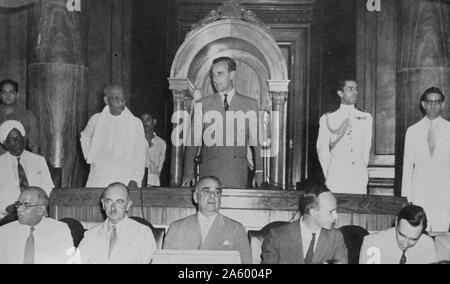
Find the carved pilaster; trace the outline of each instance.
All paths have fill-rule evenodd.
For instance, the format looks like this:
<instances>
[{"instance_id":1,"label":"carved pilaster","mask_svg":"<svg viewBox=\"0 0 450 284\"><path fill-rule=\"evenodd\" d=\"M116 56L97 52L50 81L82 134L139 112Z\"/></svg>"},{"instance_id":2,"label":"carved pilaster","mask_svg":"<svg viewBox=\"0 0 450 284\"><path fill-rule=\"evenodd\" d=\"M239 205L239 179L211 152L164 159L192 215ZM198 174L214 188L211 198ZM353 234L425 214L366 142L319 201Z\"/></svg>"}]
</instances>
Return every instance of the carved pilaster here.
<instances>
[{"instance_id":1,"label":"carved pilaster","mask_svg":"<svg viewBox=\"0 0 450 284\"><path fill-rule=\"evenodd\" d=\"M285 107L288 96L288 88L290 81L286 80L278 81L270 80L268 83L272 99L272 108L273 112L272 119L273 128L272 139L272 155L270 163L270 179L274 186L281 186L285 184L285 176L284 178L286 154L285 151L286 131L285 127L286 119Z\"/></svg>"}]
</instances>

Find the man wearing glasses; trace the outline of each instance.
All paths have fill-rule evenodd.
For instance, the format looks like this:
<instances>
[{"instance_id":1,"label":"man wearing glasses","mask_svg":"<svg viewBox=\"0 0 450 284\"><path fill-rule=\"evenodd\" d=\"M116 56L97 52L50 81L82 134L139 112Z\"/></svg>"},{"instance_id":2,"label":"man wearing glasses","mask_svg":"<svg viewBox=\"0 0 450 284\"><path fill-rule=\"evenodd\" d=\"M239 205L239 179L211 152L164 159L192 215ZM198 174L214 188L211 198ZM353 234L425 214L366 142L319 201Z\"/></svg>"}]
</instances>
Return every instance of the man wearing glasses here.
<instances>
[{"instance_id":1,"label":"man wearing glasses","mask_svg":"<svg viewBox=\"0 0 450 284\"><path fill-rule=\"evenodd\" d=\"M149 264L156 248L156 243L151 229L127 217L127 212L131 207L132 203L126 186L120 183L113 183L106 188L102 196L102 206L108 219L103 223L87 231L79 246L80 259L82 264Z\"/></svg>"},{"instance_id":2,"label":"man wearing glasses","mask_svg":"<svg viewBox=\"0 0 450 284\"><path fill-rule=\"evenodd\" d=\"M90 164L90 172L86 186L91 188L96 187L104 188L114 182L120 182L132 188L136 188L142 182L145 170L145 162L147 145L143 125L140 119L134 116L126 106L124 91L122 86L112 85L104 88L104 101L106 105L102 112L93 115L89 121L86 127L81 133L80 139L83 153L88 164Z\"/></svg>"},{"instance_id":3,"label":"man wearing glasses","mask_svg":"<svg viewBox=\"0 0 450 284\"><path fill-rule=\"evenodd\" d=\"M422 207L413 205L408 205L400 211L396 219L396 227L366 236L361 247L360 258L360 264L428 264L437 262L436 252L433 239L424 233L427 226L427 217Z\"/></svg>"},{"instance_id":4,"label":"man wearing glasses","mask_svg":"<svg viewBox=\"0 0 450 284\"><path fill-rule=\"evenodd\" d=\"M10 205L16 201L22 189L31 186L37 186L43 189L49 195L54 186L50 174L49 170L44 157L38 155L25 150L26 132L24 126L18 121L11 120L3 122L0 126L0 142L8 152L0 156L0 226L17 219L14 208Z\"/></svg>"},{"instance_id":5,"label":"man wearing glasses","mask_svg":"<svg viewBox=\"0 0 450 284\"><path fill-rule=\"evenodd\" d=\"M66 224L46 217L47 215L47 208L49 203L47 194L43 189L36 187L29 187L22 190L18 200L15 204L17 209L18 221L0 227L0 264L66 264L70 256L69 252L73 249L73 242L70 230Z\"/></svg>"},{"instance_id":6,"label":"man wearing glasses","mask_svg":"<svg viewBox=\"0 0 450 284\"><path fill-rule=\"evenodd\" d=\"M219 213L221 202L221 197L222 191L221 184L218 178L211 176L201 177L196 186L193 195L194 202L198 205L198 213L172 223L164 240L164 249L189 250L232 250L239 251L242 264L251 264L252 260L250 250L250 246L243 224L224 216Z\"/></svg>"},{"instance_id":7,"label":"man wearing glasses","mask_svg":"<svg viewBox=\"0 0 450 284\"><path fill-rule=\"evenodd\" d=\"M31 111L19 108L19 106L17 105L19 97L19 86L17 82L9 79L7 79L0 82L0 86L1 100L2 104L0 106L0 124L8 120L15 120L20 121L23 125L27 134L27 148L32 152L38 154L40 145L39 140L38 128L37 124L37 120L35 116ZM6 151L0 146L0 155Z\"/></svg>"},{"instance_id":8,"label":"man wearing glasses","mask_svg":"<svg viewBox=\"0 0 450 284\"><path fill-rule=\"evenodd\" d=\"M431 87L424 92L421 98L421 106L424 110L425 116L422 120L408 128L405 139L402 190L402 195L407 197L409 202L422 206L428 214L429 226L428 230L448 232L450 222L450 122L443 118L441 114L444 108L444 102L445 96L439 88Z\"/></svg>"}]
</instances>

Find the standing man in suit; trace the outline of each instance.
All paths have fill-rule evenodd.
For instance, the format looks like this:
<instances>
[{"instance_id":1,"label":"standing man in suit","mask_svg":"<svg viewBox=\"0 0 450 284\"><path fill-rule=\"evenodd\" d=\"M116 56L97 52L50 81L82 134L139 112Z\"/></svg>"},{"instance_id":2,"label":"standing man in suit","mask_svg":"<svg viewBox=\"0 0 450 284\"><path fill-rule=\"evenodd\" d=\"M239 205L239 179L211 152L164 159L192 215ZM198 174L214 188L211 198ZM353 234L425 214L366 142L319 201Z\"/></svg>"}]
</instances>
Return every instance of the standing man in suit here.
<instances>
[{"instance_id":1,"label":"standing man in suit","mask_svg":"<svg viewBox=\"0 0 450 284\"><path fill-rule=\"evenodd\" d=\"M327 187L336 193L367 194L368 174L367 168L369 161L372 138L372 128L373 120L371 114L359 110L355 107L358 97L357 83L353 80L339 81L338 90L338 94L341 99L341 104L339 109L333 112L323 115L320 120L320 125L317 143L317 152L326 182Z\"/></svg>"},{"instance_id":2,"label":"standing man in suit","mask_svg":"<svg viewBox=\"0 0 450 284\"><path fill-rule=\"evenodd\" d=\"M421 98L421 105L425 112L425 117L420 121L408 128L405 139L402 188L402 195L407 197L409 202L422 206L428 214L429 225L429 229L433 231L448 231L450 224L450 122L442 118L441 114L444 107L444 102L445 96L439 88L431 87L424 92Z\"/></svg>"},{"instance_id":3,"label":"standing man in suit","mask_svg":"<svg viewBox=\"0 0 450 284\"><path fill-rule=\"evenodd\" d=\"M156 244L152 230L148 227L132 219L128 218L127 213L132 204L127 187L120 183L113 183L106 188L102 196L102 205L107 217L105 222L87 231L79 246L79 250L81 258L81 263L86 264L149 264L153 258L153 254L156 249Z\"/></svg>"},{"instance_id":4,"label":"standing man in suit","mask_svg":"<svg viewBox=\"0 0 450 284\"><path fill-rule=\"evenodd\" d=\"M215 136L222 135L218 132L223 130L222 140L212 145L205 145L205 140L203 146L190 146L186 148L184 163L184 173L182 186L189 186L195 184L194 171L194 160L196 156L200 156L202 160L200 167L200 176L215 176L220 179L224 187L235 188L244 188L248 186L248 169L247 152L248 146L251 146L255 164L255 177L253 183L253 187L258 187L262 184L263 176L261 152L257 142L257 135L252 136L250 132L258 128L258 124L259 108L256 100L247 97L236 92L233 81L236 75L236 63L232 58L226 57L221 57L214 60L211 71L211 80L215 89L216 94L202 98L195 104L202 106L193 111L198 111L202 113L203 117L214 112L222 117L222 124L217 127ZM251 127L247 121L237 123L245 123L245 125L237 125L233 119L233 125L227 125L226 116L237 113L242 112L245 114L255 115L256 123ZM203 123L202 134L205 129L210 129L216 126L211 123ZM245 140L243 146L239 144L238 136L245 135ZM234 141L229 145L227 138L234 134ZM242 133L241 128L245 129L245 133Z\"/></svg>"},{"instance_id":5,"label":"standing man in suit","mask_svg":"<svg viewBox=\"0 0 450 284\"><path fill-rule=\"evenodd\" d=\"M197 184L193 196L194 201L198 206L198 213L177 221L170 225L167 235L164 242L164 249L193 250L237 250L240 254L242 264L251 264L252 260L250 250L250 244L244 226L238 222L220 214L219 211L221 203L221 199L222 189L220 181L215 177L202 177Z\"/></svg>"},{"instance_id":6,"label":"standing man in suit","mask_svg":"<svg viewBox=\"0 0 450 284\"><path fill-rule=\"evenodd\" d=\"M337 205L336 199L326 186L322 185L308 185L300 199L299 210L302 216L298 221L279 227L272 229L264 241L262 249L262 264L316 264L329 262L347 264L348 262L348 255L346 246L342 235L340 231L334 228L337 217L336 209Z\"/></svg>"}]
</instances>

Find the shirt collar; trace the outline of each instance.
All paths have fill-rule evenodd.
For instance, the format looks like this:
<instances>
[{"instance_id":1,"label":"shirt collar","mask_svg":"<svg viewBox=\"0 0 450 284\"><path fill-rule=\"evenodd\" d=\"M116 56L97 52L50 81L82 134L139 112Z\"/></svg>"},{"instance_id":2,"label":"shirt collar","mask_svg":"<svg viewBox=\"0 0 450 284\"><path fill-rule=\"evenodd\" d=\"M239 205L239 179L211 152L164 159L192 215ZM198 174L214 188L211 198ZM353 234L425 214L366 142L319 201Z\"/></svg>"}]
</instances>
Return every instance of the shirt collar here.
<instances>
[{"instance_id":1,"label":"shirt collar","mask_svg":"<svg viewBox=\"0 0 450 284\"><path fill-rule=\"evenodd\" d=\"M349 105L341 104L340 107L341 110L345 112L350 112L352 113L356 111L356 109L355 105Z\"/></svg>"},{"instance_id":2,"label":"shirt collar","mask_svg":"<svg viewBox=\"0 0 450 284\"><path fill-rule=\"evenodd\" d=\"M124 218L124 219L119 222L120 223L114 224L117 232L123 227L128 220L128 216L126 214ZM109 235L112 229L113 225L108 219L105 223L106 229L107 237L109 237Z\"/></svg>"},{"instance_id":3,"label":"shirt collar","mask_svg":"<svg viewBox=\"0 0 450 284\"><path fill-rule=\"evenodd\" d=\"M310 235L314 233L316 234L316 238L317 238L321 231L321 228L319 228L319 229L315 231L311 231L306 225L306 224L303 220L303 216L300 221L300 226L302 234L306 234Z\"/></svg>"},{"instance_id":4,"label":"shirt collar","mask_svg":"<svg viewBox=\"0 0 450 284\"><path fill-rule=\"evenodd\" d=\"M235 94L235 88L234 88L228 92L219 92L219 95L221 96L221 100L223 103L224 99L224 94L227 94L227 100L229 104L230 104Z\"/></svg>"},{"instance_id":5,"label":"shirt collar","mask_svg":"<svg viewBox=\"0 0 450 284\"><path fill-rule=\"evenodd\" d=\"M215 215L208 217L199 212L198 213L198 218L200 223L202 224L206 224L211 223L212 225L212 223L215 219L218 214L216 213Z\"/></svg>"}]
</instances>

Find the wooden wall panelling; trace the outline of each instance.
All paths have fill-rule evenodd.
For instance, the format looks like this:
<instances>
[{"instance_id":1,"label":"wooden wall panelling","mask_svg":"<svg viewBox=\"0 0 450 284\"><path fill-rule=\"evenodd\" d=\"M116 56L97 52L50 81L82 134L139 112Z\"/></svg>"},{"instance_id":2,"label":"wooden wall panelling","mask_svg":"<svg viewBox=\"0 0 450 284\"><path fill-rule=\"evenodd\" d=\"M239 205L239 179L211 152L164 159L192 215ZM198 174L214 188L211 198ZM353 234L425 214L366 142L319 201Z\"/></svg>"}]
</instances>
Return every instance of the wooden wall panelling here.
<instances>
[{"instance_id":1,"label":"wooden wall panelling","mask_svg":"<svg viewBox=\"0 0 450 284\"><path fill-rule=\"evenodd\" d=\"M374 119L371 157L369 167L370 183L373 187L375 178L383 178L390 181L390 189L384 192L393 194L392 190L394 175L395 155L396 103L397 42L397 25L398 1L392 0L384 1L382 11L374 13L366 10L366 1L359 0L355 2L357 18L356 22L357 32L357 79L359 86L361 107L372 114Z\"/></svg>"},{"instance_id":2,"label":"wooden wall panelling","mask_svg":"<svg viewBox=\"0 0 450 284\"><path fill-rule=\"evenodd\" d=\"M292 191L262 190L238 190L227 189L223 191L221 212L226 215L237 220L242 223L248 228L257 229L273 221L288 221L298 219L297 209L300 192ZM130 215L142 216L142 209L146 219L156 225L168 226L174 221L195 213L196 209L192 201L192 190L185 188L151 188L142 190L143 203L141 203L141 190L131 190L131 196L133 203ZM381 230L389 227L394 217L406 202L405 198L340 194L336 194L338 201L338 226L350 224L357 224L372 230ZM85 222L100 222L102 218L99 200L103 189L55 189L51 195L50 216L59 218L68 217L73 217Z\"/></svg>"},{"instance_id":3,"label":"wooden wall panelling","mask_svg":"<svg viewBox=\"0 0 450 284\"><path fill-rule=\"evenodd\" d=\"M27 48L28 34L27 30L28 22L28 6L14 9L0 8L0 66L3 66L0 70L0 80L9 78L18 82L20 95L18 103L19 107L23 109L26 108L27 88Z\"/></svg>"}]
</instances>

